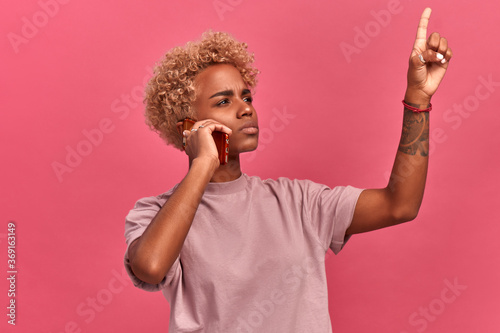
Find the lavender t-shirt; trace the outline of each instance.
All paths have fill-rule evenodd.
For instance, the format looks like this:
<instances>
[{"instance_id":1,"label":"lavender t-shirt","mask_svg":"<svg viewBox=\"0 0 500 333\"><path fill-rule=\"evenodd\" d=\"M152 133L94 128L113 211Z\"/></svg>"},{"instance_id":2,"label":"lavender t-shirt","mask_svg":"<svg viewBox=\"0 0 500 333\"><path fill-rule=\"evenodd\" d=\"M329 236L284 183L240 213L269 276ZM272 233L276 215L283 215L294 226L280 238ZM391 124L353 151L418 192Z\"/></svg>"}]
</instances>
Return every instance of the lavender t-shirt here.
<instances>
[{"instance_id":1,"label":"lavender t-shirt","mask_svg":"<svg viewBox=\"0 0 500 333\"><path fill-rule=\"evenodd\" d=\"M127 249L124 260L127 271L136 286L148 291L162 291L171 307L169 332L308 332L331 332L325 265L325 254L329 247L337 254L346 242L345 231L350 225L357 200L362 190L350 186L330 188L307 180L292 180L285 178L263 180L244 174L236 180L224 183L209 183L196 214L179 256L161 283L157 285L148 284L135 277L130 268ZM139 200L126 218L125 235L128 245L141 236L148 225L175 189L164 194Z\"/></svg>"}]
</instances>

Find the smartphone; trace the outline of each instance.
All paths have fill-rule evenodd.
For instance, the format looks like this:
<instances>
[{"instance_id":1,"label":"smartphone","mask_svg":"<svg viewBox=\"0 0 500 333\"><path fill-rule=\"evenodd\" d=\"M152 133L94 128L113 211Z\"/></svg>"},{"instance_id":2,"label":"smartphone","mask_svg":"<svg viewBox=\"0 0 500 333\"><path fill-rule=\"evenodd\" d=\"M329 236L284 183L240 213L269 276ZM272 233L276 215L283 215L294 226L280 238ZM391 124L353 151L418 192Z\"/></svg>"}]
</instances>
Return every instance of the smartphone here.
<instances>
[{"instance_id":1,"label":"smartphone","mask_svg":"<svg viewBox=\"0 0 500 333\"><path fill-rule=\"evenodd\" d=\"M228 160L229 146L229 138L228 134L219 131L215 131L211 133L217 147L220 164L223 165L227 164ZM185 130L190 130L195 123L192 119L187 118L183 120L183 128L181 134Z\"/></svg>"}]
</instances>

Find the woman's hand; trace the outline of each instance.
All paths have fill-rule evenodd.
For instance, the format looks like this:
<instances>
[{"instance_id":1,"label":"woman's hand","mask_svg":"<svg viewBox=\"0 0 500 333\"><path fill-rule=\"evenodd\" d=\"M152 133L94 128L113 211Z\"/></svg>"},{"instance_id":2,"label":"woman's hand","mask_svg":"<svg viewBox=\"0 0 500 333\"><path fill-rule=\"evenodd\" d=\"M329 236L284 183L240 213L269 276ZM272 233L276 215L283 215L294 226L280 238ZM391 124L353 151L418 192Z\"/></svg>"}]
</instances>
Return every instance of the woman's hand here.
<instances>
[{"instance_id":1,"label":"woman's hand","mask_svg":"<svg viewBox=\"0 0 500 333\"><path fill-rule=\"evenodd\" d=\"M186 153L189 157L190 161L197 159L206 159L213 162L216 169L219 165L218 151L212 136L212 132L217 131L223 132L231 135L232 131L230 128L212 119L205 119L195 123L190 131L187 130L182 133L186 141L185 148Z\"/></svg>"},{"instance_id":2,"label":"woman's hand","mask_svg":"<svg viewBox=\"0 0 500 333\"><path fill-rule=\"evenodd\" d=\"M426 8L422 14L417 31L416 37L410 59L407 79L408 81L407 90L405 96L405 102L420 105L428 105L432 96L436 91L446 72L450 60L452 56L452 52L448 45L448 41L438 33L434 32L427 39L427 28L431 12L431 8Z\"/></svg>"}]
</instances>

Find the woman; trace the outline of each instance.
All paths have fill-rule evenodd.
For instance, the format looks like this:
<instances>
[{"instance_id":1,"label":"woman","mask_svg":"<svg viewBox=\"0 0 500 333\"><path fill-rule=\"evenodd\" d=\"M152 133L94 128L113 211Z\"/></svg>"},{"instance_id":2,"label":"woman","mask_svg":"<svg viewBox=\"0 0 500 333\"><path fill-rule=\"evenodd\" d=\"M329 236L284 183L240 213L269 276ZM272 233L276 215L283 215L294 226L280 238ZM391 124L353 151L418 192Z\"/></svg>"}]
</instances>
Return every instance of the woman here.
<instances>
[{"instance_id":1,"label":"woman","mask_svg":"<svg viewBox=\"0 0 500 333\"><path fill-rule=\"evenodd\" d=\"M445 73L452 54L445 39L435 32L426 40L427 26L431 11L427 8L422 14L409 64L407 89L404 99L404 126L390 181L386 188L361 190L350 186L330 188L313 182L286 179L268 180L247 176L241 172L239 154L257 149L258 142L258 118L252 103L252 89L256 83L257 70L252 66L253 58L246 50L246 44L240 43L223 33L207 33L202 41L171 50L157 67L147 89L147 118L150 125L170 144L185 151L189 158L189 171L179 184L164 194L139 200L127 216L125 234L128 246L125 256L125 266L135 285L149 291L162 290L171 307L170 332L331 332L324 261L328 247L338 254L350 235L386 227L414 219L419 209L424 191L428 157L430 101ZM227 164L221 166L212 134L215 130L229 134L229 158ZM196 121L191 131L182 131L182 120L193 117ZM398 172L410 165L414 171L409 174Z\"/></svg>"}]
</instances>

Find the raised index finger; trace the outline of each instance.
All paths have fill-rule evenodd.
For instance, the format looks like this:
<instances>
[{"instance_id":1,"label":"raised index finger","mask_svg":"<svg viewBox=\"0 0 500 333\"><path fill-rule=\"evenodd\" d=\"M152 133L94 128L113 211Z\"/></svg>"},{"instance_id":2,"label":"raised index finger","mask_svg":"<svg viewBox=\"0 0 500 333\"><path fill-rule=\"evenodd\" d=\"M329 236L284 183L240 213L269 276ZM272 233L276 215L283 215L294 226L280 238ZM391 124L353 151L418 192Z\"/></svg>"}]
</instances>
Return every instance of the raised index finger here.
<instances>
[{"instance_id":1,"label":"raised index finger","mask_svg":"<svg viewBox=\"0 0 500 333\"><path fill-rule=\"evenodd\" d=\"M430 17L432 11L431 8L425 8L421 16L417 31L414 47L415 48L423 49L425 47L425 43L427 38L427 30L428 24Z\"/></svg>"}]
</instances>

